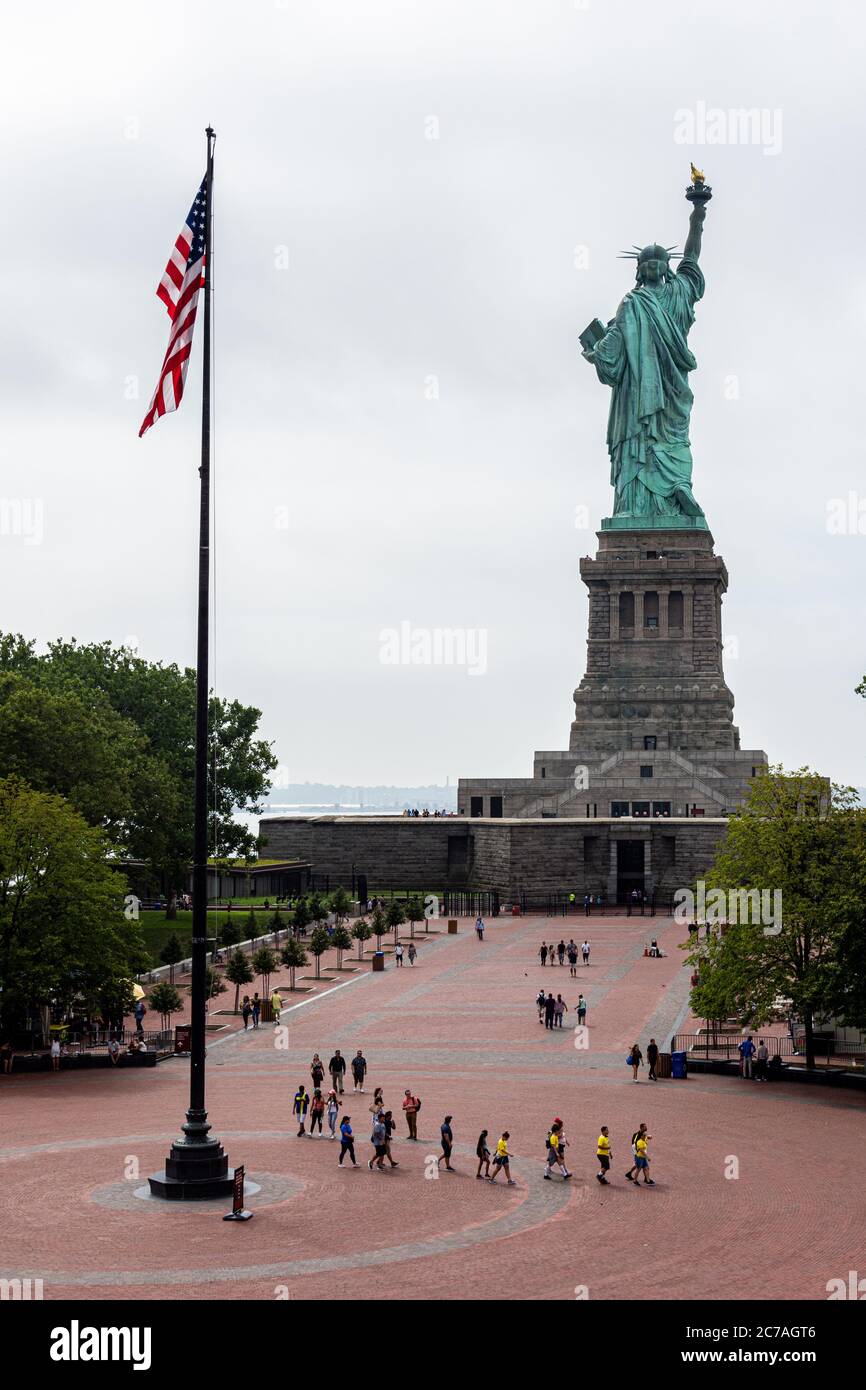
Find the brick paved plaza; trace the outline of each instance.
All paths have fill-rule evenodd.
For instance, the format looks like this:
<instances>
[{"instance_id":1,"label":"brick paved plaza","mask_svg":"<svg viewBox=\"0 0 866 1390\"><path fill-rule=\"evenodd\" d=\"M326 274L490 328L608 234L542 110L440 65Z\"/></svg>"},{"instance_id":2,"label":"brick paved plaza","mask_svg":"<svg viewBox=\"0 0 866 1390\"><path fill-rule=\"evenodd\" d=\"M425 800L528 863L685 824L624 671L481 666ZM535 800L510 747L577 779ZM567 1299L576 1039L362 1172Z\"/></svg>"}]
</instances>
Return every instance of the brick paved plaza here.
<instances>
[{"instance_id":1,"label":"brick paved plaza","mask_svg":"<svg viewBox=\"0 0 866 1390\"><path fill-rule=\"evenodd\" d=\"M852 1093L703 1076L634 1085L624 1059L632 1040L665 1042L685 1014L688 974L676 945L682 929L655 919L591 919L591 965L570 981L568 966L541 969L536 952L542 938L582 940L587 922L578 917L490 921L483 945L463 920L458 937L422 938L417 966L345 975L302 997L287 1015L289 1048L276 1049L271 1026L245 1035L234 1028L209 1044L208 1103L215 1132L260 1191L247 1201L256 1219L236 1225L221 1222L222 1203L174 1207L137 1195L162 1163L186 1105L188 1064L175 1058L154 1068L0 1077L2 1116L3 1276L42 1278L45 1299L170 1298L574 1299L576 1286L587 1285L590 1299L647 1298L826 1299L826 1281L866 1267L863 1196L854 1176L862 1145L864 1102ZM313 1050L327 1060L336 1046L349 1056L362 1047L370 1065L365 1095L343 1097L356 1133L359 1169L338 1169L338 1145L325 1138L297 1138L289 1107L298 1082L308 1083ZM369 1103L377 1083L396 1112L408 1085L422 1098L418 1145L408 1142L400 1119L393 1172L368 1173ZM542 981L573 1008L581 988L589 1001L590 1050L575 1049L573 1027L551 1032L539 1026L534 1000ZM474 1148L479 1129L510 1130L516 1188L475 1181ZM649 1124L655 1187L638 1191L624 1179L631 1133L643 1119ZM565 1120L573 1180L542 1181L545 1134L555 1115ZM444 1114L453 1114L456 1174L428 1177ZM613 1144L612 1184L605 1190L596 1183L595 1143L600 1124L608 1124ZM641 954L652 933L669 955L654 961ZM733 1156L739 1161L739 1179L725 1178Z\"/></svg>"}]
</instances>

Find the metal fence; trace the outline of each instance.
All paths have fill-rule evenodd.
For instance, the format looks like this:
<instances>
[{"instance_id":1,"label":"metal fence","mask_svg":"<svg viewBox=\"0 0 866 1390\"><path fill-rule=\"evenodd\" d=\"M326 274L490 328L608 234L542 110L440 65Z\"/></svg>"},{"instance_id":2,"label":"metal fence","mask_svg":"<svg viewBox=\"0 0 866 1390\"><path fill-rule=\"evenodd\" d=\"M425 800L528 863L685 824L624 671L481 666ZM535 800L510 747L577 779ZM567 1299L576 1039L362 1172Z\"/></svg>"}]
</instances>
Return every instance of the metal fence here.
<instances>
[{"instance_id":1,"label":"metal fence","mask_svg":"<svg viewBox=\"0 0 866 1390\"><path fill-rule=\"evenodd\" d=\"M744 1036L742 1032L733 1034L709 1030L700 1034L680 1034L675 1036L671 1045L671 1051L685 1051L696 1058L704 1057L715 1060L739 1061L740 1055L738 1050ZM814 1039L815 1056L827 1065L838 1064L863 1067L866 1057L866 1044L848 1042L832 1037L818 1035ZM757 1048L762 1041L767 1047L770 1057L777 1056L790 1061L805 1057L805 1039L797 1037L771 1035L754 1031L750 1035Z\"/></svg>"}]
</instances>

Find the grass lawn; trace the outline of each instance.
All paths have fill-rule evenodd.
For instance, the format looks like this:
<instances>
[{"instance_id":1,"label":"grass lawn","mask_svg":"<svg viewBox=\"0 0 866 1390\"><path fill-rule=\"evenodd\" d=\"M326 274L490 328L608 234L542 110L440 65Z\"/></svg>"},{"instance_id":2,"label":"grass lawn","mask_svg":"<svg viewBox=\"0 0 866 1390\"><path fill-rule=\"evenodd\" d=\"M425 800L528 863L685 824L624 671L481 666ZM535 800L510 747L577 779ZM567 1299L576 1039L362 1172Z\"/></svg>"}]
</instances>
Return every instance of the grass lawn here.
<instances>
[{"instance_id":1,"label":"grass lawn","mask_svg":"<svg viewBox=\"0 0 866 1390\"><path fill-rule=\"evenodd\" d=\"M167 921L162 910L147 910L141 912L139 922L142 936L154 966L161 965L160 953L172 935L177 935L187 958L191 954L192 912L178 909L176 919L172 921ZM230 914L224 911L207 913L208 935L213 936L228 919L237 929L241 939L247 939L246 914L234 911ZM264 934L270 915L257 914L257 927L260 933ZM291 914L280 911L284 927L291 921Z\"/></svg>"}]
</instances>

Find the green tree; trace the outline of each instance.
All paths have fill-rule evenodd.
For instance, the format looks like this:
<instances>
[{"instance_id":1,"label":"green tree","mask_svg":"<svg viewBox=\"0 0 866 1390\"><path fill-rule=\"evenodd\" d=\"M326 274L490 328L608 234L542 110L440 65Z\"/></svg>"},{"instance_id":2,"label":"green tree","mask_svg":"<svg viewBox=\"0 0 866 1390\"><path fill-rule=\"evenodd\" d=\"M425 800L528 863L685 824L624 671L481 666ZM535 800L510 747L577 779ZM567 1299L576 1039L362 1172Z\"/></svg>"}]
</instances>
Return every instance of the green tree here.
<instances>
[{"instance_id":1,"label":"green tree","mask_svg":"<svg viewBox=\"0 0 866 1390\"><path fill-rule=\"evenodd\" d=\"M335 927L330 939L330 944L337 952L337 969L342 970L342 959L344 951L351 949L352 939L344 924L340 923Z\"/></svg>"},{"instance_id":2,"label":"green tree","mask_svg":"<svg viewBox=\"0 0 866 1390\"><path fill-rule=\"evenodd\" d=\"M372 932L377 937L377 950L381 950L381 939L388 931L388 923L381 909L377 907L373 912L370 924Z\"/></svg>"},{"instance_id":3,"label":"green tree","mask_svg":"<svg viewBox=\"0 0 866 1390\"><path fill-rule=\"evenodd\" d=\"M250 909L246 919L245 925L247 938L255 948L255 943L258 937L258 925L257 916L254 910Z\"/></svg>"},{"instance_id":4,"label":"green tree","mask_svg":"<svg viewBox=\"0 0 866 1390\"><path fill-rule=\"evenodd\" d=\"M231 919L227 919L218 929L219 944L224 947L229 947L237 944L240 938L239 930L235 924Z\"/></svg>"},{"instance_id":5,"label":"green tree","mask_svg":"<svg viewBox=\"0 0 866 1390\"><path fill-rule=\"evenodd\" d=\"M351 901L348 893L344 887L340 886L330 895L330 909L334 916L336 926L347 920L351 907Z\"/></svg>"},{"instance_id":6,"label":"green tree","mask_svg":"<svg viewBox=\"0 0 866 1390\"><path fill-rule=\"evenodd\" d=\"M281 952L281 960L288 968L290 972L290 990L295 991L295 975L296 969L307 965L308 959L306 952L300 941L290 937L286 942Z\"/></svg>"},{"instance_id":7,"label":"green tree","mask_svg":"<svg viewBox=\"0 0 866 1390\"><path fill-rule=\"evenodd\" d=\"M225 971L225 978L236 986L236 991L233 1011L236 1015L238 1011L239 992L241 987L252 983L254 976L247 957L239 947L229 959Z\"/></svg>"},{"instance_id":8,"label":"green tree","mask_svg":"<svg viewBox=\"0 0 866 1390\"><path fill-rule=\"evenodd\" d=\"M276 952L269 946L265 945L258 949L252 957L252 965L255 972L262 980L262 993L266 996L269 992L270 976L278 967L278 958Z\"/></svg>"},{"instance_id":9,"label":"green tree","mask_svg":"<svg viewBox=\"0 0 866 1390\"><path fill-rule=\"evenodd\" d=\"M150 961L136 924L123 917L122 904L126 888L125 879L108 866L112 848L104 833L92 826L60 796L36 792L16 778L0 779L0 985L4 1018L29 1005L43 1005L51 1001L94 1008L101 996L112 996L126 984L131 992L131 978L149 967Z\"/></svg>"},{"instance_id":10,"label":"green tree","mask_svg":"<svg viewBox=\"0 0 866 1390\"><path fill-rule=\"evenodd\" d=\"M210 999L226 992L226 987L221 972L209 965L206 968L206 997Z\"/></svg>"},{"instance_id":11,"label":"green tree","mask_svg":"<svg viewBox=\"0 0 866 1390\"><path fill-rule=\"evenodd\" d=\"M353 925L351 931L351 935L358 943L358 959L360 962L363 958L364 943L370 939L372 935L372 931L370 926L364 918L359 918Z\"/></svg>"},{"instance_id":12,"label":"green tree","mask_svg":"<svg viewBox=\"0 0 866 1390\"><path fill-rule=\"evenodd\" d=\"M321 975L321 957L330 947L331 942L326 929L322 926L318 926L313 929L310 937L309 948L315 958L315 976L318 980Z\"/></svg>"},{"instance_id":13,"label":"green tree","mask_svg":"<svg viewBox=\"0 0 866 1390\"><path fill-rule=\"evenodd\" d=\"M181 1012L184 1006L180 993L173 985L167 982L159 982L151 988L148 998L149 1009L160 1015L162 1031L167 1031L170 1026L170 1018L173 1013Z\"/></svg>"},{"instance_id":14,"label":"green tree","mask_svg":"<svg viewBox=\"0 0 866 1390\"><path fill-rule=\"evenodd\" d=\"M176 933L171 934L160 953L160 960L169 966L170 971L169 980L173 986L175 975L175 967L186 955L184 948Z\"/></svg>"},{"instance_id":15,"label":"green tree","mask_svg":"<svg viewBox=\"0 0 866 1390\"><path fill-rule=\"evenodd\" d=\"M730 818L727 835L707 876L708 920L712 920L710 890L721 889L725 895L725 932L697 945L689 957L701 977L692 995L692 1008L706 1019L733 1016L758 1028L772 1019L778 998L788 998L803 1028L807 1068L815 1065L814 1026L816 1018L839 1015L861 1028L866 1022L845 980L846 945L862 935L866 912L866 813L856 805L852 789L835 787L829 797L827 783L805 768L789 774L776 767L754 780L747 803ZM781 924L756 919L760 890L781 895Z\"/></svg>"},{"instance_id":16,"label":"green tree","mask_svg":"<svg viewBox=\"0 0 866 1390\"><path fill-rule=\"evenodd\" d=\"M326 915L326 908L317 892L312 892L306 899L310 922L314 925L320 924Z\"/></svg>"},{"instance_id":17,"label":"green tree","mask_svg":"<svg viewBox=\"0 0 866 1390\"><path fill-rule=\"evenodd\" d=\"M411 939L414 939L415 929L415 923L423 920L424 914L423 905L420 899L416 896L411 896L408 901L406 912L410 927L410 933Z\"/></svg>"},{"instance_id":18,"label":"green tree","mask_svg":"<svg viewBox=\"0 0 866 1390\"><path fill-rule=\"evenodd\" d=\"M269 930L274 936L275 945L279 943L279 936L284 927L284 922L279 907L273 913L269 921Z\"/></svg>"},{"instance_id":19,"label":"green tree","mask_svg":"<svg viewBox=\"0 0 866 1390\"><path fill-rule=\"evenodd\" d=\"M394 930L394 946L398 945L399 929L400 925L405 921L405 914L402 905L398 899L394 898L390 902L387 910L386 919L388 927Z\"/></svg>"},{"instance_id":20,"label":"green tree","mask_svg":"<svg viewBox=\"0 0 866 1390\"><path fill-rule=\"evenodd\" d=\"M293 910L293 925L297 933L303 934L310 923L311 919L308 905L305 898L302 897L297 900Z\"/></svg>"}]
</instances>

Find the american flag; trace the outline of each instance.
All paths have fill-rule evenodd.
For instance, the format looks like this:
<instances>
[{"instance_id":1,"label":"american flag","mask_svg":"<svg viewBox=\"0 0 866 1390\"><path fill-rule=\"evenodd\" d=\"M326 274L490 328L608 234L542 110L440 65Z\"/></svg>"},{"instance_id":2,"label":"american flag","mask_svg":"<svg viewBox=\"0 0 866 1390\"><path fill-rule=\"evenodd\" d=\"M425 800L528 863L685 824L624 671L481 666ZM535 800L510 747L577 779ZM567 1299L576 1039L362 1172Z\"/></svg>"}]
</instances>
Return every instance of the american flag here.
<instances>
[{"instance_id":1,"label":"american flag","mask_svg":"<svg viewBox=\"0 0 866 1390\"><path fill-rule=\"evenodd\" d=\"M207 195L205 178L201 185L182 229L178 236L156 293L166 306L171 323L168 345L162 365L158 384L139 432L139 438L163 415L177 409L182 399L192 344L199 292L205 281L206 207Z\"/></svg>"}]
</instances>

